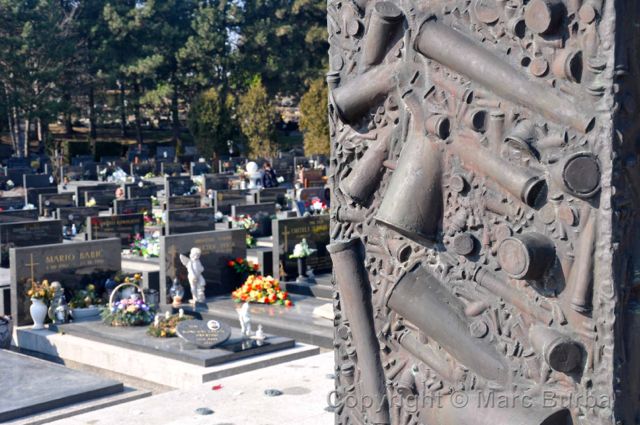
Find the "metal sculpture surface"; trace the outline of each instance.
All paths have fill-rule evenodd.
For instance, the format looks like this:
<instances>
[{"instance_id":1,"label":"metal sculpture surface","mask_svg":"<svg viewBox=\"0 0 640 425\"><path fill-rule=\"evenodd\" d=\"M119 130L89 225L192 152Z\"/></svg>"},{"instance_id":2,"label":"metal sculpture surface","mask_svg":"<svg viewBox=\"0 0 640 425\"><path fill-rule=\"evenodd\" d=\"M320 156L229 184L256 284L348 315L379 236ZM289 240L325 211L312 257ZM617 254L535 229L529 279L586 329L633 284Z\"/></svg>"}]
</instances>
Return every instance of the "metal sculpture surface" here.
<instances>
[{"instance_id":1,"label":"metal sculpture surface","mask_svg":"<svg viewBox=\"0 0 640 425\"><path fill-rule=\"evenodd\" d=\"M639 82L640 2L627 0L328 0L330 117L333 154L330 175L332 186L332 255L335 282L336 424L514 425L640 424L640 262L638 224L640 185L638 97Z\"/></svg>"}]
</instances>

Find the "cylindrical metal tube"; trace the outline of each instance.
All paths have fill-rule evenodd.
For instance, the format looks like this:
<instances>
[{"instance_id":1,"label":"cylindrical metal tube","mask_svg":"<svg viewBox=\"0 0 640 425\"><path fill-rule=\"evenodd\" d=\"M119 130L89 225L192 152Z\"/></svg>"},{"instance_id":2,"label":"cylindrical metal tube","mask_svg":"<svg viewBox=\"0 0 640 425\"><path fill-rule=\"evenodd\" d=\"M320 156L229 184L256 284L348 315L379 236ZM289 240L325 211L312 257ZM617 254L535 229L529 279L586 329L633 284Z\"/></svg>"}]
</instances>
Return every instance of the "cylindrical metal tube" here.
<instances>
[{"instance_id":1,"label":"cylindrical metal tube","mask_svg":"<svg viewBox=\"0 0 640 425\"><path fill-rule=\"evenodd\" d=\"M399 337L399 342L402 347L419 360L434 371L441 378L450 383L455 383L458 377L456 377L452 369L445 359L429 346L420 342L416 336L411 331L407 331Z\"/></svg>"},{"instance_id":2,"label":"cylindrical metal tube","mask_svg":"<svg viewBox=\"0 0 640 425\"><path fill-rule=\"evenodd\" d=\"M498 261L505 272L515 279L540 279L548 271L555 261L555 247L552 241L545 236L538 233L526 233L516 235L507 238L502 241L498 249L497 256Z\"/></svg>"},{"instance_id":3,"label":"cylindrical metal tube","mask_svg":"<svg viewBox=\"0 0 640 425\"><path fill-rule=\"evenodd\" d=\"M565 425L571 422L571 414L569 410L561 406L547 407L537 406L527 402L516 402L507 406L500 403L487 403L481 391L470 391L464 394L465 403L463 408L459 403L460 397L453 398L446 396L437 403L426 403L420 410L421 423L432 425L542 425Z\"/></svg>"},{"instance_id":4,"label":"cylindrical metal tube","mask_svg":"<svg viewBox=\"0 0 640 425\"><path fill-rule=\"evenodd\" d=\"M545 326L535 325L529 329L529 339L536 352L541 354L545 361L553 370L565 373L573 372L582 363L583 355L583 351L581 346L570 338L556 331Z\"/></svg>"},{"instance_id":5,"label":"cylindrical metal tube","mask_svg":"<svg viewBox=\"0 0 640 425\"><path fill-rule=\"evenodd\" d=\"M332 91L333 101L342 120L347 123L352 123L356 121L369 111L369 109L377 103L382 101L395 87L394 77L397 64L392 64L380 65L363 74L348 81Z\"/></svg>"},{"instance_id":6,"label":"cylindrical metal tube","mask_svg":"<svg viewBox=\"0 0 640 425\"><path fill-rule=\"evenodd\" d=\"M345 241L336 241L326 247L331 256L336 280L340 296L342 309L351 327L352 340L355 347L361 379L362 394L371 398L373 402L367 410L369 420L372 424L383 425L390 425L389 409L386 394L385 379L379 353L379 343L375 333L369 283L360 250L359 238Z\"/></svg>"},{"instance_id":7,"label":"cylindrical metal tube","mask_svg":"<svg viewBox=\"0 0 640 425\"><path fill-rule=\"evenodd\" d=\"M491 273L483 268L479 268L474 275L474 280L480 285L498 297L502 298L506 302L512 305L522 312L527 314L535 318L548 325L552 322L552 314L549 312L531 303L526 297Z\"/></svg>"},{"instance_id":8,"label":"cylindrical metal tube","mask_svg":"<svg viewBox=\"0 0 640 425\"><path fill-rule=\"evenodd\" d=\"M488 118L486 135L489 141L490 147L494 152L498 152L502 144L504 135L505 118L505 114L501 111L491 111Z\"/></svg>"},{"instance_id":9,"label":"cylindrical metal tube","mask_svg":"<svg viewBox=\"0 0 640 425\"><path fill-rule=\"evenodd\" d=\"M508 369L499 353L488 343L472 336L470 330L470 324L466 321L464 311L464 304L445 288L436 277L423 267L417 267L403 276L392 290L387 302L388 307L415 325L428 337L433 339L462 364L481 376L487 379L499 382L506 382L508 374Z\"/></svg>"},{"instance_id":10,"label":"cylindrical metal tube","mask_svg":"<svg viewBox=\"0 0 640 425\"><path fill-rule=\"evenodd\" d=\"M593 270L594 264L594 253L596 234L596 225L597 221L594 213L591 211L575 248L575 258L567 286L571 307L576 311L580 313L588 313L592 307L591 297L592 293Z\"/></svg>"},{"instance_id":11,"label":"cylindrical metal tube","mask_svg":"<svg viewBox=\"0 0 640 425\"><path fill-rule=\"evenodd\" d=\"M349 208L348 206L344 205L338 205L336 213L336 219L341 222L345 222L358 223L364 221L365 217L366 210L362 209Z\"/></svg>"},{"instance_id":12,"label":"cylindrical metal tube","mask_svg":"<svg viewBox=\"0 0 640 425\"><path fill-rule=\"evenodd\" d=\"M551 89L539 83L531 81L522 73L490 51L479 45L470 38L451 28L431 18L422 23L417 39L416 48L419 52L449 68L468 77L506 99L523 106L528 107L557 123L568 125L583 133L590 131L596 120L579 110L575 103L559 96Z\"/></svg>"},{"instance_id":13,"label":"cylindrical metal tube","mask_svg":"<svg viewBox=\"0 0 640 425\"><path fill-rule=\"evenodd\" d=\"M389 137L382 136L371 142L363 156L353 165L351 173L340 185L341 190L360 205L366 204L379 185L385 170L383 163L388 157L389 141Z\"/></svg>"},{"instance_id":14,"label":"cylindrical metal tube","mask_svg":"<svg viewBox=\"0 0 640 425\"><path fill-rule=\"evenodd\" d=\"M376 216L376 221L381 224L387 226L412 240L428 243L432 242L437 236L442 216L443 200L441 180L442 176L441 150L434 139L424 136L424 130L422 110L416 97L405 99L412 115L412 125L405 145L400 155L397 167L391 178L383 200Z\"/></svg>"},{"instance_id":15,"label":"cylindrical metal tube","mask_svg":"<svg viewBox=\"0 0 640 425\"><path fill-rule=\"evenodd\" d=\"M465 167L489 177L519 200L530 206L535 206L539 196L543 193L546 183L543 176L529 169L516 167L499 157L470 138L460 135L454 139L453 143L448 145L451 152L460 157Z\"/></svg>"},{"instance_id":16,"label":"cylindrical metal tube","mask_svg":"<svg viewBox=\"0 0 640 425\"><path fill-rule=\"evenodd\" d=\"M367 32L365 37L362 58L361 60L365 68L381 63L388 49L388 45L402 21L403 13L394 3L387 1L380 1L375 4L370 18Z\"/></svg>"}]
</instances>

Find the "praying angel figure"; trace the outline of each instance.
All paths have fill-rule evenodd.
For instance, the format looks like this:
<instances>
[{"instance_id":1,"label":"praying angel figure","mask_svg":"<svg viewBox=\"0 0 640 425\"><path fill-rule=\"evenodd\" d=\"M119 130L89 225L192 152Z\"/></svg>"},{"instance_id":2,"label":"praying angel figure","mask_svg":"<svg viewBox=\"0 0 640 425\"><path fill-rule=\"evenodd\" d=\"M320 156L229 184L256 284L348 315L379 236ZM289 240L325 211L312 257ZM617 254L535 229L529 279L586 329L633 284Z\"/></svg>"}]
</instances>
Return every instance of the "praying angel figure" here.
<instances>
[{"instance_id":1,"label":"praying angel figure","mask_svg":"<svg viewBox=\"0 0 640 425\"><path fill-rule=\"evenodd\" d=\"M188 279L190 286L192 296L191 303L195 305L196 302L205 303L205 291L206 283L202 275L204 268L200 260L201 250L195 247L191 249L189 257L187 257L180 253L180 259L182 263L186 268L188 272Z\"/></svg>"}]
</instances>

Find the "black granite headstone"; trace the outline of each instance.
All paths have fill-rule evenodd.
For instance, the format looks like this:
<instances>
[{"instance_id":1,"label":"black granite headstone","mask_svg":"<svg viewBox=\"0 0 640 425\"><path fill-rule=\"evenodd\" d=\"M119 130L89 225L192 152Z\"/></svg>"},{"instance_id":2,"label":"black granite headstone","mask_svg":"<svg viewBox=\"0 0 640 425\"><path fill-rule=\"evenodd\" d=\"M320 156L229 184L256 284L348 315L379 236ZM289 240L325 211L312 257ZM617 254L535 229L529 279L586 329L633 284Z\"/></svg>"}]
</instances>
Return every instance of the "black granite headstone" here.
<instances>
[{"instance_id":1,"label":"black granite headstone","mask_svg":"<svg viewBox=\"0 0 640 425\"><path fill-rule=\"evenodd\" d=\"M53 176L49 174L25 174L23 177L23 188L38 188L53 187L57 184Z\"/></svg>"},{"instance_id":2,"label":"black granite headstone","mask_svg":"<svg viewBox=\"0 0 640 425\"><path fill-rule=\"evenodd\" d=\"M206 163L198 162L194 162L196 163L191 163L190 168L190 174L193 176L197 176L206 174L211 172L211 167Z\"/></svg>"},{"instance_id":3,"label":"black granite headstone","mask_svg":"<svg viewBox=\"0 0 640 425\"><path fill-rule=\"evenodd\" d=\"M172 146L158 146L156 149L156 158L157 160L168 161L172 161L175 159L176 153L176 148Z\"/></svg>"},{"instance_id":4,"label":"black granite headstone","mask_svg":"<svg viewBox=\"0 0 640 425\"><path fill-rule=\"evenodd\" d=\"M332 268L331 259L326 247L330 243L329 220L329 214L322 215L273 220L273 244L274 250L273 265L274 277L284 281L293 280L297 277L297 260L288 258L293 252L295 245L305 239L311 249L317 250L306 259L307 266L313 269L314 273L330 272ZM286 275L281 277L279 272L281 264Z\"/></svg>"},{"instance_id":5,"label":"black granite headstone","mask_svg":"<svg viewBox=\"0 0 640 425\"><path fill-rule=\"evenodd\" d=\"M138 164L132 163L130 173L131 175L139 177L143 177L149 174L154 174L155 170L154 164L150 163L140 163Z\"/></svg>"},{"instance_id":6,"label":"black granite headstone","mask_svg":"<svg viewBox=\"0 0 640 425\"><path fill-rule=\"evenodd\" d=\"M38 209L41 215L47 217L52 217L57 208L70 207L75 207L74 194L72 193L52 193L50 194L39 194Z\"/></svg>"},{"instance_id":7,"label":"black granite headstone","mask_svg":"<svg viewBox=\"0 0 640 425\"><path fill-rule=\"evenodd\" d=\"M75 187L75 197L77 206L85 206L85 192L93 191L110 190L115 194L115 192L119 185L112 183L98 183L100 184L88 185L80 185Z\"/></svg>"},{"instance_id":8,"label":"black granite headstone","mask_svg":"<svg viewBox=\"0 0 640 425\"><path fill-rule=\"evenodd\" d=\"M52 244L62 242L62 223L58 220L51 220L49 221L41 221L19 222L0 224L0 245L1 261L2 267L9 267L9 249L15 247L24 247L28 246Z\"/></svg>"},{"instance_id":9,"label":"black granite headstone","mask_svg":"<svg viewBox=\"0 0 640 425\"><path fill-rule=\"evenodd\" d=\"M231 335L231 328L226 323L215 320L201 321L203 320L187 320L177 324L176 328L176 332L179 337L198 348L209 349L219 345L227 341Z\"/></svg>"},{"instance_id":10,"label":"black granite headstone","mask_svg":"<svg viewBox=\"0 0 640 425\"><path fill-rule=\"evenodd\" d=\"M166 216L165 235L183 234L188 233L209 231L215 229L215 208L192 208L190 209L180 209L174 210L170 209L166 211L167 217Z\"/></svg>"},{"instance_id":11,"label":"black granite headstone","mask_svg":"<svg viewBox=\"0 0 640 425\"><path fill-rule=\"evenodd\" d=\"M295 175L295 168L293 158L288 157L282 158L273 159L271 163L272 167L276 173L276 175L284 178L284 181L290 183L294 181Z\"/></svg>"},{"instance_id":12,"label":"black granite headstone","mask_svg":"<svg viewBox=\"0 0 640 425\"><path fill-rule=\"evenodd\" d=\"M202 204L202 199L200 195L196 194L197 195L175 196L167 197L166 208L168 210L185 209L200 208Z\"/></svg>"},{"instance_id":13,"label":"black granite headstone","mask_svg":"<svg viewBox=\"0 0 640 425\"><path fill-rule=\"evenodd\" d=\"M128 248L135 239L136 235L140 235L144 236L144 220L142 214L130 214L126 215L96 216L87 218L87 229L88 239L92 240L114 238L120 238L122 246Z\"/></svg>"},{"instance_id":14,"label":"black granite headstone","mask_svg":"<svg viewBox=\"0 0 640 425\"><path fill-rule=\"evenodd\" d=\"M5 210L20 209L24 208L26 200L24 196L2 196L0 199L0 210Z\"/></svg>"},{"instance_id":15,"label":"black granite headstone","mask_svg":"<svg viewBox=\"0 0 640 425\"><path fill-rule=\"evenodd\" d=\"M53 187L31 188L26 189L25 199L27 203L33 205L36 209L39 204L39 196L42 194L53 194L58 193L57 185Z\"/></svg>"},{"instance_id":16,"label":"black granite headstone","mask_svg":"<svg viewBox=\"0 0 640 425\"><path fill-rule=\"evenodd\" d=\"M179 163L173 162L159 161L160 167L159 171L161 175L176 176L180 175L183 170L182 165Z\"/></svg>"},{"instance_id":17,"label":"black granite headstone","mask_svg":"<svg viewBox=\"0 0 640 425\"><path fill-rule=\"evenodd\" d=\"M85 205L89 205L94 202L94 205L90 206L95 206L103 210L108 210L113 207L113 203L116 198L115 190L109 189L104 190L93 190L84 192L85 200Z\"/></svg>"},{"instance_id":18,"label":"black granite headstone","mask_svg":"<svg viewBox=\"0 0 640 425\"><path fill-rule=\"evenodd\" d=\"M84 173L85 169L81 166L67 165L69 166L61 166L61 180L63 181L67 180L72 181L77 181L85 179Z\"/></svg>"},{"instance_id":19,"label":"black granite headstone","mask_svg":"<svg viewBox=\"0 0 640 425\"><path fill-rule=\"evenodd\" d=\"M275 219L276 211L276 207L274 203L264 203L260 204L240 205L232 206L231 216L237 219L242 216L250 216L257 225L257 229L250 234L256 237L268 237L272 235L272 226L271 222L274 217Z\"/></svg>"},{"instance_id":20,"label":"black granite headstone","mask_svg":"<svg viewBox=\"0 0 640 425\"><path fill-rule=\"evenodd\" d=\"M194 194L194 188L195 184L190 177L184 176L186 177L165 177L165 197L180 196L190 195Z\"/></svg>"},{"instance_id":21,"label":"black granite headstone","mask_svg":"<svg viewBox=\"0 0 640 425\"><path fill-rule=\"evenodd\" d=\"M118 215L128 214L149 213L152 211L152 202L150 198L133 198L135 199L115 200L114 203L114 213Z\"/></svg>"},{"instance_id":22,"label":"black granite headstone","mask_svg":"<svg viewBox=\"0 0 640 425\"><path fill-rule=\"evenodd\" d=\"M116 274L121 268L121 252L119 239L105 239L97 241L66 243L60 243L42 246L32 246L24 248L14 248L10 249L11 267L11 309L15 316L18 325L25 325L30 323L29 309L30 301L26 294L29 288L28 279L33 278L39 281L46 278L50 282L59 281L67 292L77 289L83 289L90 283L96 284L100 281Z\"/></svg>"},{"instance_id":23,"label":"black granite headstone","mask_svg":"<svg viewBox=\"0 0 640 425\"><path fill-rule=\"evenodd\" d=\"M209 174L204 176L204 193L208 193L209 190L217 191L224 190L229 190L229 180L234 177L230 175L218 174Z\"/></svg>"},{"instance_id":24,"label":"black granite headstone","mask_svg":"<svg viewBox=\"0 0 640 425\"><path fill-rule=\"evenodd\" d=\"M75 224L77 233L85 232L85 229L87 218L99 215L100 209L96 207L65 207L56 209L56 218L62 222L62 225L70 228Z\"/></svg>"},{"instance_id":25,"label":"black granite headstone","mask_svg":"<svg viewBox=\"0 0 640 425\"><path fill-rule=\"evenodd\" d=\"M224 190L224 191L215 191L215 206L217 210L226 215L230 215L232 205L241 205L254 203L254 197L250 190Z\"/></svg>"},{"instance_id":26,"label":"black granite headstone","mask_svg":"<svg viewBox=\"0 0 640 425\"><path fill-rule=\"evenodd\" d=\"M145 198L157 195L157 187L155 184L148 182L139 182L137 183L128 183L124 185L125 192L127 199L141 198Z\"/></svg>"},{"instance_id":27,"label":"black granite headstone","mask_svg":"<svg viewBox=\"0 0 640 425\"><path fill-rule=\"evenodd\" d=\"M0 211L0 223L13 223L17 222L38 221L39 214L37 209L23 209L21 210L16 210Z\"/></svg>"},{"instance_id":28,"label":"black granite headstone","mask_svg":"<svg viewBox=\"0 0 640 425\"><path fill-rule=\"evenodd\" d=\"M260 203L276 203L284 207L287 203L286 197L287 193L287 189L283 188L265 188L258 191L257 202Z\"/></svg>"},{"instance_id":29,"label":"black granite headstone","mask_svg":"<svg viewBox=\"0 0 640 425\"><path fill-rule=\"evenodd\" d=\"M6 171L6 175L11 182L13 182L14 186L22 186L23 182L23 176L26 175L33 174L33 170L29 167L7 167Z\"/></svg>"},{"instance_id":30,"label":"black granite headstone","mask_svg":"<svg viewBox=\"0 0 640 425\"><path fill-rule=\"evenodd\" d=\"M200 260L204 268L203 276L206 282L206 297L230 293L243 283L241 276L228 266L228 261L233 259L246 257L245 230L235 229L182 234L160 237L160 293L164 295L164 302L169 304L168 291L175 277L185 288L185 300L191 299L186 269L180 259L180 254L188 256L192 247L198 247L201 251Z\"/></svg>"}]
</instances>

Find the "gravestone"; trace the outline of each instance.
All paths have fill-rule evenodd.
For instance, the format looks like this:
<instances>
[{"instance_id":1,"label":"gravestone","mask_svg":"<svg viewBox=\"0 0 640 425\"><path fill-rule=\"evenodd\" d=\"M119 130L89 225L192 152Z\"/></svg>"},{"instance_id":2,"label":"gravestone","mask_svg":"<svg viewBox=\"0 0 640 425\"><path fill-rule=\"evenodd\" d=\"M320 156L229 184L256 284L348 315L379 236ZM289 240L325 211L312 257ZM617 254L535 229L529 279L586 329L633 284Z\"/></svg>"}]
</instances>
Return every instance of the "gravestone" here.
<instances>
[{"instance_id":1,"label":"gravestone","mask_svg":"<svg viewBox=\"0 0 640 425\"><path fill-rule=\"evenodd\" d=\"M95 216L87 218L87 236L89 240L93 240L115 238L119 238L123 247L129 248L137 235L145 236L143 214L129 214L127 215Z\"/></svg>"},{"instance_id":2,"label":"gravestone","mask_svg":"<svg viewBox=\"0 0 640 425\"><path fill-rule=\"evenodd\" d=\"M264 203L260 204L240 205L232 205L231 217L237 219L242 216L249 216L257 225L257 229L251 234L255 237L268 237L272 235L272 219L274 219L276 214L276 205L273 203Z\"/></svg>"},{"instance_id":3,"label":"gravestone","mask_svg":"<svg viewBox=\"0 0 640 425\"><path fill-rule=\"evenodd\" d=\"M42 194L54 194L58 193L58 189L56 185L52 187L30 188L26 189L25 197L26 203L32 205L37 209L39 205L39 196Z\"/></svg>"},{"instance_id":4,"label":"gravestone","mask_svg":"<svg viewBox=\"0 0 640 425\"><path fill-rule=\"evenodd\" d=\"M176 148L172 146L158 146L156 149L156 160L162 161L173 162L175 158L176 154Z\"/></svg>"},{"instance_id":5,"label":"gravestone","mask_svg":"<svg viewBox=\"0 0 640 425\"><path fill-rule=\"evenodd\" d=\"M214 205L217 210L226 215L230 215L232 205L241 205L254 203L254 196L250 190L223 190L219 191L215 191L215 203Z\"/></svg>"},{"instance_id":6,"label":"gravestone","mask_svg":"<svg viewBox=\"0 0 640 425\"><path fill-rule=\"evenodd\" d=\"M98 183L100 184L88 185L81 185L75 186L75 197L78 207L85 206L85 193L91 191L104 191L111 190L114 194L119 185L112 183Z\"/></svg>"},{"instance_id":7,"label":"gravestone","mask_svg":"<svg viewBox=\"0 0 640 425\"><path fill-rule=\"evenodd\" d=\"M160 166L159 171L161 175L175 176L179 176L183 171L182 165L179 163L161 161L163 162L159 162Z\"/></svg>"},{"instance_id":8,"label":"gravestone","mask_svg":"<svg viewBox=\"0 0 640 425\"><path fill-rule=\"evenodd\" d=\"M69 180L70 181L78 181L86 179L89 180L91 176L85 176L85 171L84 167L77 165L67 165L61 167L60 171L61 177L61 181Z\"/></svg>"},{"instance_id":9,"label":"gravestone","mask_svg":"<svg viewBox=\"0 0 640 425\"><path fill-rule=\"evenodd\" d=\"M201 232L214 230L216 221L214 208L193 208L189 209L182 209L174 210L170 209L166 211L166 215L165 234L168 235Z\"/></svg>"},{"instance_id":10,"label":"gravestone","mask_svg":"<svg viewBox=\"0 0 640 425\"><path fill-rule=\"evenodd\" d=\"M194 194L194 187L195 185L191 178L192 177L185 176L183 177L165 177L165 197L180 196L190 195Z\"/></svg>"},{"instance_id":11,"label":"gravestone","mask_svg":"<svg viewBox=\"0 0 640 425\"><path fill-rule=\"evenodd\" d=\"M115 190L109 189L100 189L96 190L91 190L84 192L85 201L83 205L89 205L90 201L95 201L95 206L103 210L108 210L113 207L113 203L116 198Z\"/></svg>"},{"instance_id":12,"label":"gravestone","mask_svg":"<svg viewBox=\"0 0 640 425\"><path fill-rule=\"evenodd\" d=\"M23 182L23 176L33 174L33 169L29 167L6 167L6 175L9 180L12 181L15 186L22 186Z\"/></svg>"},{"instance_id":13,"label":"gravestone","mask_svg":"<svg viewBox=\"0 0 640 425\"><path fill-rule=\"evenodd\" d=\"M200 208L202 203L202 199L200 195L196 194L197 195L175 196L168 197L166 202L165 209L169 210L182 209Z\"/></svg>"},{"instance_id":14,"label":"gravestone","mask_svg":"<svg viewBox=\"0 0 640 425\"><path fill-rule=\"evenodd\" d=\"M287 194L287 189L283 188L263 188L258 192L257 201L259 203L276 203L284 207L286 206L287 202L286 198Z\"/></svg>"},{"instance_id":15,"label":"gravestone","mask_svg":"<svg viewBox=\"0 0 640 425\"><path fill-rule=\"evenodd\" d=\"M93 155L77 155L71 158L71 164L77 166L82 166L86 164L91 164L95 163Z\"/></svg>"},{"instance_id":16,"label":"gravestone","mask_svg":"<svg viewBox=\"0 0 640 425\"><path fill-rule=\"evenodd\" d=\"M7 159L7 167L10 168L30 168L30 162L28 158L20 157L11 157Z\"/></svg>"},{"instance_id":17,"label":"gravestone","mask_svg":"<svg viewBox=\"0 0 640 425\"><path fill-rule=\"evenodd\" d=\"M10 223L30 221L38 221L39 215L38 210L34 209L25 209L21 210L0 211L0 223Z\"/></svg>"},{"instance_id":18,"label":"gravestone","mask_svg":"<svg viewBox=\"0 0 640 425\"><path fill-rule=\"evenodd\" d=\"M273 266L274 277L284 281L295 280L298 275L297 260L288 258L293 252L296 244L301 242L304 237L310 248L317 250L306 259L306 263L316 274L332 271L331 259L326 247L329 243L330 236L329 231L329 215L319 215L303 217L273 220L273 245L274 249ZM286 276L280 275L281 265Z\"/></svg>"},{"instance_id":19,"label":"gravestone","mask_svg":"<svg viewBox=\"0 0 640 425\"><path fill-rule=\"evenodd\" d=\"M198 162L194 162L190 164L190 172L191 176L198 176L207 174L211 172L211 166L210 166L206 163Z\"/></svg>"},{"instance_id":20,"label":"gravestone","mask_svg":"<svg viewBox=\"0 0 640 425\"><path fill-rule=\"evenodd\" d=\"M97 284L107 278L113 276L120 271L121 258L120 239L104 239L98 241L59 243L49 245L14 248L10 249L11 267L11 310L15 316L16 323L20 326L30 324L31 320L29 314L30 301L26 293L30 287L28 281L32 277L38 281L46 278L50 282L59 281L67 291L86 288L89 283Z\"/></svg>"},{"instance_id":21,"label":"gravestone","mask_svg":"<svg viewBox=\"0 0 640 425\"><path fill-rule=\"evenodd\" d=\"M229 175L213 174L204 175L204 189L203 191L206 195L210 190L214 191L225 190L229 190L229 180L234 177Z\"/></svg>"},{"instance_id":22,"label":"gravestone","mask_svg":"<svg viewBox=\"0 0 640 425\"><path fill-rule=\"evenodd\" d=\"M55 179L52 175L48 174L25 174L23 177L23 188L37 188L54 187L57 185Z\"/></svg>"},{"instance_id":23,"label":"gravestone","mask_svg":"<svg viewBox=\"0 0 640 425\"><path fill-rule=\"evenodd\" d=\"M275 171L277 176L284 178L284 182L288 183L292 183L295 178L295 168L293 158L287 157L283 158L277 158L272 160L271 163L272 167Z\"/></svg>"},{"instance_id":24,"label":"gravestone","mask_svg":"<svg viewBox=\"0 0 640 425\"><path fill-rule=\"evenodd\" d=\"M186 269L180 260L180 254L188 256L192 247L201 248L202 253L200 260L204 268L203 276L206 282L206 297L224 294L229 294L242 283L242 277L235 273L227 264L229 260L246 257L245 230L220 230L165 236L160 237L160 293L164 303L170 303L168 291L172 284L174 278L178 279L185 288L185 300L191 299Z\"/></svg>"},{"instance_id":25,"label":"gravestone","mask_svg":"<svg viewBox=\"0 0 640 425\"><path fill-rule=\"evenodd\" d=\"M154 164L150 163L138 163L140 164L131 163L130 175L138 177L144 177L150 174L154 174L155 170Z\"/></svg>"},{"instance_id":26,"label":"gravestone","mask_svg":"<svg viewBox=\"0 0 640 425\"><path fill-rule=\"evenodd\" d=\"M158 195L157 194L157 187L154 183L146 182L140 182L136 183L128 183L124 185L125 192L128 199L139 198L144 198Z\"/></svg>"},{"instance_id":27,"label":"gravestone","mask_svg":"<svg viewBox=\"0 0 640 425\"><path fill-rule=\"evenodd\" d=\"M40 215L47 217L52 217L55 212L58 208L73 207L75 206L74 193L52 193L50 194L39 194L38 208L39 208Z\"/></svg>"},{"instance_id":28,"label":"gravestone","mask_svg":"<svg viewBox=\"0 0 640 425\"><path fill-rule=\"evenodd\" d=\"M152 212L152 202L150 198L136 198L123 200L118 199L114 201L114 213L118 215L129 214L148 213Z\"/></svg>"},{"instance_id":29,"label":"gravestone","mask_svg":"<svg viewBox=\"0 0 640 425\"><path fill-rule=\"evenodd\" d=\"M76 231L79 233L86 231L85 226L86 226L87 218L99 215L100 209L96 207L65 207L56 209L56 218L61 221L63 226L70 228L74 225L76 226Z\"/></svg>"},{"instance_id":30,"label":"gravestone","mask_svg":"<svg viewBox=\"0 0 640 425\"><path fill-rule=\"evenodd\" d=\"M18 222L0 224L0 247L1 263L2 267L9 267L9 249L16 247L22 247L60 243L62 242L62 223L58 220Z\"/></svg>"},{"instance_id":31,"label":"gravestone","mask_svg":"<svg viewBox=\"0 0 640 425\"><path fill-rule=\"evenodd\" d=\"M24 208L25 204L26 204L26 200L24 196L2 196L0 199L0 209L4 211L5 210L20 209Z\"/></svg>"},{"instance_id":32,"label":"gravestone","mask_svg":"<svg viewBox=\"0 0 640 425\"><path fill-rule=\"evenodd\" d=\"M210 349L222 344L228 340L231 335L231 328L226 323L215 320L210 320L206 321L200 320L188 320L177 323L176 330L177 335L185 341L199 348Z\"/></svg>"}]
</instances>

